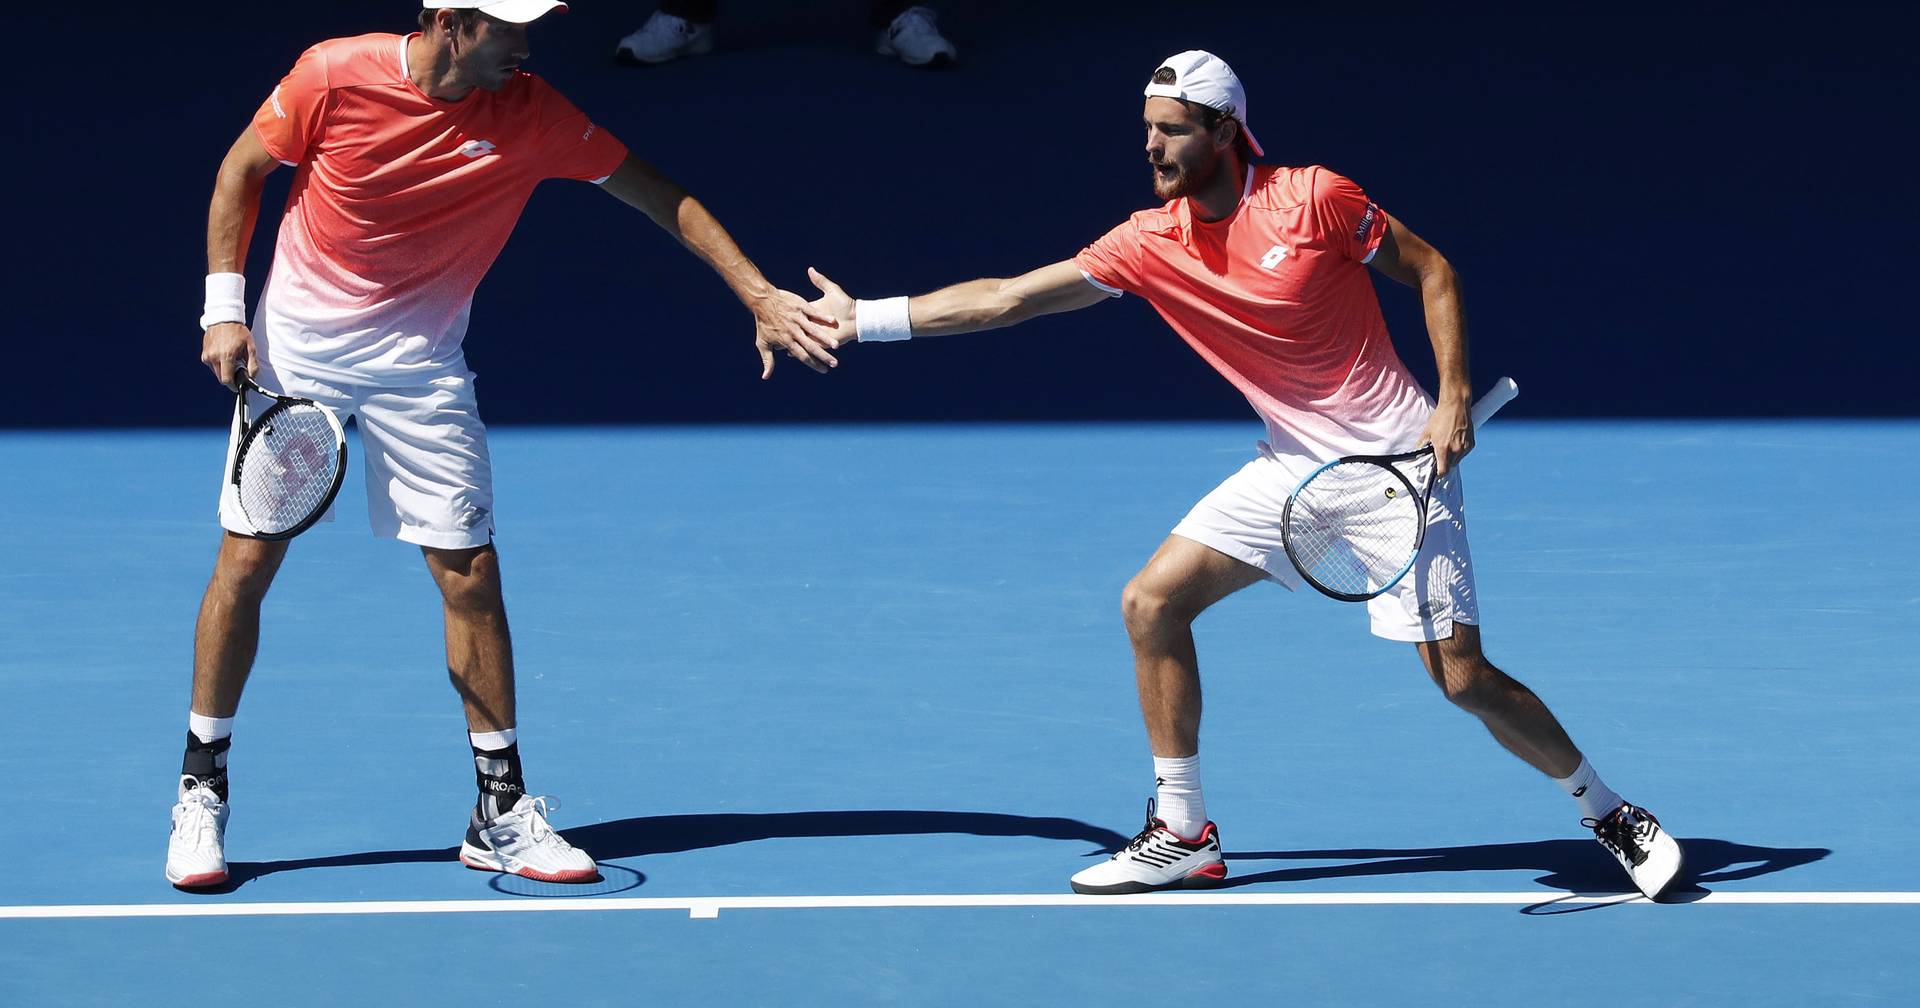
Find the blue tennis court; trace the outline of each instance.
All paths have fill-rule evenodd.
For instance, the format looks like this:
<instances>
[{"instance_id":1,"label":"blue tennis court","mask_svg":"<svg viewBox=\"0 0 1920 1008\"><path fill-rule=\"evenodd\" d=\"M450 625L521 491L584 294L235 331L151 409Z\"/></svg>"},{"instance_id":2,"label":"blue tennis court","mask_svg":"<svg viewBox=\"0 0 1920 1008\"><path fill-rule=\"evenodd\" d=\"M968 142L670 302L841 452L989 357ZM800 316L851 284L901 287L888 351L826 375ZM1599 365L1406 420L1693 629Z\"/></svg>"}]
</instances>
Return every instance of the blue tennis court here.
<instances>
[{"instance_id":1,"label":"blue tennis court","mask_svg":"<svg viewBox=\"0 0 1920 1008\"><path fill-rule=\"evenodd\" d=\"M604 883L569 888L467 871L453 857L472 796L470 753L443 661L438 597L415 548L368 537L356 458L334 524L301 537L267 602L262 650L235 734L229 890L195 897L167 886L160 867L186 709L192 621L217 535L212 513L224 432L0 432L10 485L0 496L0 687L20 750L0 897L0 1004L627 1004L664 999L730 1004L1094 1004L1189 987L1208 1003L1747 1004L1920 1003L1920 870L1915 869L1920 556L1920 478L1898 463L1920 439L1920 422L1544 422L1501 418L1464 469L1488 654L1547 699L1608 780L1685 840L1695 885L1673 906L1623 896L1624 876L1578 826L1575 806L1440 698L1408 648L1368 637L1362 609L1259 585L1204 615L1196 630L1210 703L1204 737L1209 808L1221 826L1233 884L1216 892L1119 900L1070 896L1065 877L1137 830L1152 778L1117 601L1121 587L1190 504L1251 454L1253 423L935 426L496 429L501 552L520 670L520 734L531 789L560 798L555 824L603 864Z\"/></svg>"}]
</instances>

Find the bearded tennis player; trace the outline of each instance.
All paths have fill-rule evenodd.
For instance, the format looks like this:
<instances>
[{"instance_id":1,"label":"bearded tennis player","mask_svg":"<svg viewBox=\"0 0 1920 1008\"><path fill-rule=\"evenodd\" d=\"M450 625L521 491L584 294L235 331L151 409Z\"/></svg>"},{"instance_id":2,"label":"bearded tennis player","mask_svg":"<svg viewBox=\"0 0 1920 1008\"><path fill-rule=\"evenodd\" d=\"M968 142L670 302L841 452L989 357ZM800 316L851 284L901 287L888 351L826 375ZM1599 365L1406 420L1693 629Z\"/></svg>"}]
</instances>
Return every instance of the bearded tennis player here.
<instances>
[{"instance_id":1,"label":"bearded tennis player","mask_svg":"<svg viewBox=\"0 0 1920 1008\"><path fill-rule=\"evenodd\" d=\"M1145 298L1193 349L1248 398L1268 430L1257 456L1196 504L1126 587L1122 602L1156 779L1145 826L1124 849L1070 879L1076 893L1109 894L1217 886L1227 878L1220 836L1205 807L1198 756L1202 699L1191 623L1211 604L1258 581L1300 584L1281 544L1282 508L1292 488L1319 464L1347 454L1389 454L1432 443L1438 471L1423 549L1411 574L1368 605L1374 635L1410 644L1447 699L1480 719L1501 746L1556 781L1580 805L1583 821L1649 897L1665 892L1680 874L1681 850L1652 814L1623 800L1605 784L1539 697L1484 657L1457 462L1473 448L1465 323L1458 277L1442 255L1375 203L1354 182L1322 166L1286 167L1256 163L1263 150L1248 127L1246 91L1228 64L1208 52L1188 50L1156 68L1144 92L1145 149L1160 206L1134 214L1073 257L1011 279L979 279L920 296L857 301L816 271L821 306L842 321L830 342L887 342L1000 328L1040 315L1082 309L1128 292ZM1440 379L1437 398L1424 391L1395 354L1367 267L1420 291Z\"/></svg>"},{"instance_id":2,"label":"bearded tennis player","mask_svg":"<svg viewBox=\"0 0 1920 1008\"><path fill-rule=\"evenodd\" d=\"M324 40L304 53L233 145L220 168L210 211L202 360L224 384L242 365L266 388L315 400L358 423L363 442L369 515L375 535L418 545L443 596L448 671L463 701L480 792L458 857L469 867L561 883L597 878L596 863L550 828L547 799L527 794L517 744L513 661L495 548L492 480L486 435L462 348L475 289L500 252L536 184L551 177L588 181L640 211L713 267L753 316L763 379L780 350L820 371L832 366L827 316L812 317L804 299L773 287L700 203L644 162L521 64L529 55L528 24L566 5L548 0L429 1L418 14L419 32ZM223 479L223 539L198 618L190 722L166 862L166 879L187 890L219 886L229 879L224 838L229 817L227 760L234 716L254 658L263 601L288 545L250 538L231 486ZM296 170L252 328L247 327L244 264L265 176L283 163Z\"/></svg>"}]
</instances>

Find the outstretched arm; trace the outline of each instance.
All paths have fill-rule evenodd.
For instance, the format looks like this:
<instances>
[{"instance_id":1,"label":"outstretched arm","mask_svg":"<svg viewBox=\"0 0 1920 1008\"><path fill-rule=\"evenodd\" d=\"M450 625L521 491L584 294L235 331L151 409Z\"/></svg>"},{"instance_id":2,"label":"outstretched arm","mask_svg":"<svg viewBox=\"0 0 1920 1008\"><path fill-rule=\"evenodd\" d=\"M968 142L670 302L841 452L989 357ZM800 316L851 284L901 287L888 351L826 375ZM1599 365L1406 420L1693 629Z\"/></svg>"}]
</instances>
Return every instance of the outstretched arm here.
<instances>
[{"instance_id":1,"label":"outstretched arm","mask_svg":"<svg viewBox=\"0 0 1920 1008\"><path fill-rule=\"evenodd\" d=\"M1076 310L1107 300L1112 294L1089 281L1072 260L1064 260L1009 279L980 279L950 286L925 295L879 301L857 301L816 269L808 272L823 296L815 303L839 320L840 328L833 334L831 344L836 347L860 339L871 341L957 334L1007 327L1037 316ZM860 314L862 307L868 312L863 333Z\"/></svg>"},{"instance_id":2,"label":"outstretched arm","mask_svg":"<svg viewBox=\"0 0 1920 1008\"><path fill-rule=\"evenodd\" d=\"M1421 292L1427 328L1435 355L1439 381L1435 411L1422 436L1422 442L1434 445L1436 475L1444 475L1454 462L1471 452L1475 441L1470 415L1472 393L1468 371L1466 322L1459 278L1443 255L1388 214L1387 231L1371 264L1376 270Z\"/></svg>"},{"instance_id":3,"label":"outstretched arm","mask_svg":"<svg viewBox=\"0 0 1920 1008\"><path fill-rule=\"evenodd\" d=\"M605 191L642 212L715 270L756 319L756 346L762 361L762 379L771 377L776 348L821 373L838 363L828 350L834 344L834 319L813 309L800 296L773 286L699 201L648 163L630 155L602 186Z\"/></svg>"}]
</instances>

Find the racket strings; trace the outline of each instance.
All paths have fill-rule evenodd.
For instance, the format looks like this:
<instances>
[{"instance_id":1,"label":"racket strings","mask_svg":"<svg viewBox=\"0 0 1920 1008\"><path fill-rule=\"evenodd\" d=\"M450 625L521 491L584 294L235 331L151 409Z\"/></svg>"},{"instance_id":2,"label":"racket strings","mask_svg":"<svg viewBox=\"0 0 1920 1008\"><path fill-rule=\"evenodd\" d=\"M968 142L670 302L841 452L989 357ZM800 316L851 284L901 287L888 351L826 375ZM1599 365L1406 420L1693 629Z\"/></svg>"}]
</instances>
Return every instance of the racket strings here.
<instances>
[{"instance_id":1,"label":"racket strings","mask_svg":"<svg viewBox=\"0 0 1920 1008\"><path fill-rule=\"evenodd\" d=\"M334 427L320 406L298 403L275 411L263 418L245 448L240 462L238 496L243 513L259 532L273 535L299 526L327 501L339 472L340 458Z\"/></svg>"},{"instance_id":2,"label":"racket strings","mask_svg":"<svg viewBox=\"0 0 1920 1008\"><path fill-rule=\"evenodd\" d=\"M1421 542L1422 504L1392 470L1373 462L1345 462L1323 469L1296 492L1288 517L1287 541L1297 563L1309 577L1325 588L1341 594L1370 596L1396 580L1413 558Z\"/></svg>"}]
</instances>

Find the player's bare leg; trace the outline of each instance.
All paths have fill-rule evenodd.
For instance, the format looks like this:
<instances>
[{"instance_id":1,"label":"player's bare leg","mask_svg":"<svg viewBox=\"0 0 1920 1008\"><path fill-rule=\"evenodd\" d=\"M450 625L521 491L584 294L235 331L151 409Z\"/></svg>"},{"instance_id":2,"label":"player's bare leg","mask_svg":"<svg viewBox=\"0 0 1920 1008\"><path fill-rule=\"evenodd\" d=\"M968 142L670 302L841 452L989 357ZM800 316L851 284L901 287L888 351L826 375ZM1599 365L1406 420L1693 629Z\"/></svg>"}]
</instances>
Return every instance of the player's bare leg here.
<instances>
[{"instance_id":1,"label":"player's bare leg","mask_svg":"<svg viewBox=\"0 0 1920 1008\"><path fill-rule=\"evenodd\" d=\"M1198 733L1202 712L1202 693L1191 625L1201 612L1220 600L1266 577L1260 570L1181 536L1169 536L1125 589L1122 600L1123 615L1135 657L1136 683L1152 751L1158 757L1191 757L1198 753Z\"/></svg>"},{"instance_id":2,"label":"player's bare leg","mask_svg":"<svg viewBox=\"0 0 1920 1008\"><path fill-rule=\"evenodd\" d=\"M1546 775L1557 779L1567 777L1579 767L1583 757L1547 706L1526 686L1499 670L1483 656L1479 626L1456 623L1449 639L1415 644L1429 675L1453 704L1477 716L1498 742L1510 752Z\"/></svg>"},{"instance_id":3,"label":"player's bare leg","mask_svg":"<svg viewBox=\"0 0 1920 1008\"><path fill-rule=\"evenodd\" d=\"M491 544L469 549L422 548L430 571L443 595L448 674L464 702L474 757L479 797L460 851L460 861L473 869L510 873L550 882L580 882L599 878L593 859L561 838L547 822L548 799L527 795L517 746L514 669L497 553Z\"/></svg>"},{"instance_id":4,"label":"player's bare leg","mask_svg":"<svg viewBox=\"0 0 1920 1008\"><path fill-rule=\"evenodd\" d=\"M259 638L261 604L287 552L289 541L267 541L225 532L222 539L211 579L203 597L196 626L192 710L216 718L233 717L255 658Z\"/></svg>"},{"instance_id":5,"label":"player's bare leg","mask_svg":"<svg viewBox=\"0 0 1920 1008\"><path fill-rule=\"evenodd\" d=\"M1677 843L1646 810L1624 802L1600 778L1538 695L1485 660L1478 626L1456 623L1451 638L1415 645L1429 674L1451 702L1477 716L1500 744L1522 760L1551 777L1581 805L1586 826L1625 869L1637 888L1650 898L1658 898L1679 880L1684 857Z\"/></svg>"},{"instance_id":6,"label":"player's bare leg","mask_svg":"<svg viewBox=\"0 0 1920 1008\"><path fill-rule=\"evenodd\" d=\"M516 714L511 643L502 593L497 553L492 545L460 550L423 548L428 567L443 596L447 659L450 679L463 700L470 731L478 733L514 728Z\"/></svg>"},{"instance_id":7,"label":"player's bare leg","mask_svg":"<svg viewBox=\"0 0 1920 1008\"><path fill-rule=\"evenodd\" d=\"M224 852L225 829L229 820L227 766L232 721L257 651L261 605L288 548L287 541L270 542L226 532L223 537L196 624L191 712L168 847L165 876L172 885L191 890L218 887L229 879Z\"/></svg>"},{"instance_id":8,"label":"player's bare leg","mask_svg":"<svg viewBox=\"0 0 1920 1008\"><path fill-rule=\"evenodd\" d=\"M1169 536L1123 593L1123 614L1135 655L1136 681L1156 772L1156 795L1144 828L1127 846L1107 860L1073 875L1070 886L1082 894L1114 894L1217 885L1227 877L1216 828L1206 817L1198 769L1198 734L1202 711L1202 696L1191 624L1200 613L1223 598L1265 577L1262 571L1184 537Z\"/></svg>"}]
</instances>

